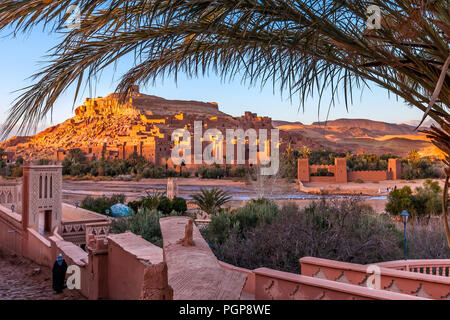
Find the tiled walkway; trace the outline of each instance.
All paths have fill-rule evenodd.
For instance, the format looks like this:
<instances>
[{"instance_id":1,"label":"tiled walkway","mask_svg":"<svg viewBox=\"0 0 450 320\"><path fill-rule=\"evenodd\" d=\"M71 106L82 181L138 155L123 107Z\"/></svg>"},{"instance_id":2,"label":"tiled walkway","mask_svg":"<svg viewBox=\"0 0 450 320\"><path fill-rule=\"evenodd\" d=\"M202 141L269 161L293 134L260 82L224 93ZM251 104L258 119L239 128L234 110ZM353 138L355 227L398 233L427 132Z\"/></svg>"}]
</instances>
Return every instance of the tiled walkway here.
<instances>
[{"instance_id":1,"label":"tiled walkway","mask_svg":"<svg viewBox=\"0 0 450 320\"><path fill-rule=\"evenodd\" d=\"M51 270L47 267L39 266L32 262L21 257L13 256L6 254L0 252L0 300L62 300L85 299L77 291L65 289L63 293L59 294L55 294L52 289Z\"/></svg>"}]
</instances>

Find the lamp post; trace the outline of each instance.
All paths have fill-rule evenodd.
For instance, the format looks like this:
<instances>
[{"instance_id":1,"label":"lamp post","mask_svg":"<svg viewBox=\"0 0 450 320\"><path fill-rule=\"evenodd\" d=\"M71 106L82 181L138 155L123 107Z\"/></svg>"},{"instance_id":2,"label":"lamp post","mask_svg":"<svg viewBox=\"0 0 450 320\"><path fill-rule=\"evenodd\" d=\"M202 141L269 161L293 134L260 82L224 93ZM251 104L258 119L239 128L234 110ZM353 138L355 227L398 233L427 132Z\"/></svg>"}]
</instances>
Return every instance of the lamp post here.
<instances>
[{"instance_id":1,"label":"lamp post","mask_svg":"<svg viewBox=\"0 0 450 320\"><path fill-rule=\"evenodd\" d=\"M407 211L405 210L403 210L401 214L401 216L404 226L404 252L405 260L407 260L407 241L406 230L406 226L408 219L409 215Z\"/></svg>"}]
</instances>

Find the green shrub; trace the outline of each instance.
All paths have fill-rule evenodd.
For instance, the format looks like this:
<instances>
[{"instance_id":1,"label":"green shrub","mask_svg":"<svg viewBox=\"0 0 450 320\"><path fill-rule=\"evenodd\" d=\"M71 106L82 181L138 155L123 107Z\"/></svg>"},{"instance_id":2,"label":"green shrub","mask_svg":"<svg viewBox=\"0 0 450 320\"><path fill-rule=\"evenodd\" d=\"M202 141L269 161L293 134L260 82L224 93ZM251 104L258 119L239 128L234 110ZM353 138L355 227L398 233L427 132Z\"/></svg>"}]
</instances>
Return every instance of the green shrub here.
<instances>
[{"instance_id":1,"label":"green shrub","mask_svg":"<svg viewBox=\"0 0 450 320\"><path fill-rule=\"evenodd\" d=\"M178 197L174 197L174 198L172 201L172 209L176 212L180 214L186 212L187 208L187 204L185 199Z\"/></svg>"},{"instance_id":2,"label":"green shrub","mask_svg":"<svg viewBox=\"0 0 450 320\"><path fill-rule=\"evenodd\" d=\"M162 168L156 167L158 168L150 167L145 167L142 172L142 177L145 178L161 178L164 176Z\"/></svg>"},{"instance_id":3,"label":"green shrub","mask_svg":"<svg viewBox=\"0 0 450 320\"><path fill-rule=\"evenodd\" d=\"M157 210L167 215L171 213L173 209L173 204L171 200L164 196L164 197L161 198L157 207Z\"/></svg>"},{"instance_id":4,"label":"green shrub","mask_svg":"<svg viewBox=\"0 0 450 320\"><path fill-rule=\"evenodd\" d=\"M119 203L124 203L125 199L125 195L121 194L115 194L110 197L108 197L104 196L95 198L90 196L87 196L87 197L83 199L81 206L82 208L103 214L106 214L106 210L109 209L113 205Z\"/></svg>"},{"instance_id":5,"label":"green shrub","mask_svg":"<svg viewBox=\"0 0 450 320\"><path fill-rule=\"evenodd\" d=\"M129 230L135 234L140 235L146 240L157 246L162 246L162 237L160 228L159 223L159 219L163 217L161 213L156 210L150 210L146 208L142 208L137 211L126 217L120 217L112 221L111 226L111 233L122 233Z\"/></svg>"},{"instance_id":6,"label":"green shrub","mask_svg":"<svg viewBox=\"0 0 450 320\"><path fill-rule=\"evenodd\" d=\"M210 179L220 179L224 177L225 175L225 171L223 168L217 167L200 167L197 171L197 175L201 177L201 178Z\"/></svg>"},{"instance_id":7,"label":"green shrub","mask_svg":"<svg viewBox=\"0 0 450 320\"><path fill-rule=\"evenodd\" d=\"M308 207L300 209L294 204L288 204L279 209L272 209L270 204L252 203L242 210L225 216L214 217L204 233L218 259L242 267L252 269L260 267L267 267L285 271L299 273L299 264L298 259L304 256L310 256L364 264L381 261L401 259L402 255L402 248L401 244L402 234L389 219L377 216L369 206L361 204L359 200L355 198L351 199L314 202ZM244 215L244 219L236 217L233 214Z\"/></svg>"},{"instance_id":8,"label":"green shrub","mask_svg":"<svg viewBox=\"0 0 450 320\"><path fill-rule=\"evenodd\" d=\"M318 168L316 172L312 173L311 176L334 176L334 173L330 172L329 172L327 168Z\"/></svg>"},{"instance_id":9,"label":"green shrub","mask_svg":"<svg viewBox=\"0 0 450 320\"><path fill-rule=\"evenodd\" d=\"M142 206L142 201L140 200L136 200L138 201L131 201L127 203L127 206L131 208L134 212L137 212Z\"/></svg>"},{"instance_id":10,"label":"green shrub","mask_svg":"<svg viewBox=\"0 0 450 320\"><path fill-rule=\"evenodd\" d=\"M225 210L217 212L211 216L211 221L203 231L204 235L208 242L221 244L228 238L231 232L241 233L251 229L262 223L270 223L275 218L278 213L278 207L274 202L266 199L259 199L248 203L243 207L237 209L231 212Z\"/></svg>"},{"instance_id":11,"label":"green shrub","mask_svg":"<svg viewBox=\"0 0 450 320\"><path fill-rule=\"evenodd\" d=\"M159 205L161 200L165 197L163 192L161 192L157 190L153 190L151 191L146 191L146 196L141 199L142 205L144 207L150 210L152 210L157 209Z\"/></svg>"},{"instance_id":12,"label":"green shrub","mask_svg":"<svg viewBox=\"0 0 450 320\"><path fill-rule=\"evenodd\" d=\"M388 200L386 204L386 211L394 215L399 215L403 210L407 210L413 218L441 214L442 210L442 202L441 193L442 191L437 182L428 179L423 183L423 187L416 187L414 194L409 186L394 190L389 193Z\"/></svg>"}]
</instances>

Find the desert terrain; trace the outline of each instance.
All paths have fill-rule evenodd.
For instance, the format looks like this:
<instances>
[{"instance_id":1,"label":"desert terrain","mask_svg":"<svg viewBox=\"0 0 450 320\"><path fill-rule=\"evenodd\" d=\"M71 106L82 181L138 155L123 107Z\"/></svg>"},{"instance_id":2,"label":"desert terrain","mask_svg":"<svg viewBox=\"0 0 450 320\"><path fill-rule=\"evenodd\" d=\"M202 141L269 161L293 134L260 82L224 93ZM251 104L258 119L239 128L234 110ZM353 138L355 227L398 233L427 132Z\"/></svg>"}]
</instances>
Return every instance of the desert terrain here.
<instances>
[{"instance_id":1,"label":"desert terrain","mask_svg":"<svg viewBox=\"0 0 450 320\"><path fill-rule=\"evenodd\" d=\"M209 188L216 187L228 191L232 196L232 200L227 206L232 208L243 206L245 202L262 195L270 198L279 204L290 202L295 202L301 207L308 206L311 202L324 198L329 199L346 197L355 195L360 196L365 203L369 204L379 213L383 212L387 201L387 188L401 188L407 184L413 189L422 185L425 180L421 179L412 181L400 180L394 181L388 180L375 183L371 182L359 183L306 183L304 186L323 189L324 195L318 195L299 191L297 183L291 183L284 180L266 181L263 188L258 187L258 183L251 181L242 181L190 178L184 179L178 179L179 196L189 199L191 195L199 192L202 187ZM156 190L165 193L167 179L143 179L139 181L73 181L66 179L63 183L63 202L74 204L77 200L80 204L86 196L110 196L114 194L125 194L128 202L146 195L146 191ZM438 180L441 186L443 186L443 180Z\"/></svg>"}]
</instances>

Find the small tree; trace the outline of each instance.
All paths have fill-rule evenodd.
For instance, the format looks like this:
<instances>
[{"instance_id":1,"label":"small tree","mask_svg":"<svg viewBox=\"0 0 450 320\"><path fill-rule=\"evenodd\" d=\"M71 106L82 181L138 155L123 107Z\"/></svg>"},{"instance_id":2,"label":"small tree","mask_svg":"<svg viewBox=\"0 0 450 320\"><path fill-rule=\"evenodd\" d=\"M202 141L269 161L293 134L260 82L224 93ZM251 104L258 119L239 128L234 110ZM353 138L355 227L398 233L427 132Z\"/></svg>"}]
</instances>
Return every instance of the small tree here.
<instances>
[{"instance_id":1,"label":"small tree","mask_svg":"<svg viewBox=\"0 0 450 320\"><path fill-rule=\"evenodd\" d=\"M164 196L164 197L161 198L157 207L158 211L162 212L164 214L169 214L172 212L173 208L173 204L171 200Z\"/></svg>"},{"instance_id":2,"label":"small tree","mask_svg":"<svg viewBox=\"0 0 450 320\"><path fill-rule=\"evenodd\" d=\"M395 216L399 215L403 210L407 210L410 213L412 213L414 208L411 197L412 191L409 186L402 187L404 188L394 190L389 193L389 198L386 204L386 211Z\"/></svg>"},{"instance_id":3,"label":"small tree","mask_svg":"<svg viewBox=\"0 0 450 320\"><path fill-rule=\"evenodd\" d=\"M178 213L181 214L185 212L186 212L187 208L186 200L182 198L178 197L174 197L174 198L172 201L173 210Z\"/></svg>"},{"instance_id":4,"label":"small tree","mask_svg":"<svg viewBox=\"0 0 450 320\"><path fill-rule=\"evenodd\" d=\"M389 195L389 199L386 205L386 211L394 215L399 215L403 210L407 210L413 216L411 217L419 218L432 215L438 215L442 213L442 201L440 194L442 191L438 183L438 182L428 179L424 182L423 187L417 187L413 193L409 186L406 186L401 189L392 190Z\"/></svg>"},{"instance_id":5,"label":"small tree","mask_svg":"<svg viewBox=\"0 0 450 320\"><path fill-rule=\"evenodd\" d=\"M216 212L225 204L231 201L231 197L228 192L217 188L213 188L209 190L205 188L201 188L199 194L192 195L193 201L199 208L209 214L212 214Z\"/></svg>"},{"instance_id":6,"label":"small tree","mask_svg":"<svg viewBox=\"0 0 450 320\"><path fill-rule=\"evenodd\" d=\"M150 210L146 208L141 208L136 212L130 215L131 216L121 217L113 220L111 226L111 233L122 233L128 230L136 234L140 235L146 240L158 246L162 246L162 239L161 232L159 224L159 220L162 216L162 214L156 210Z\"/></svg>"}]
</instances>

